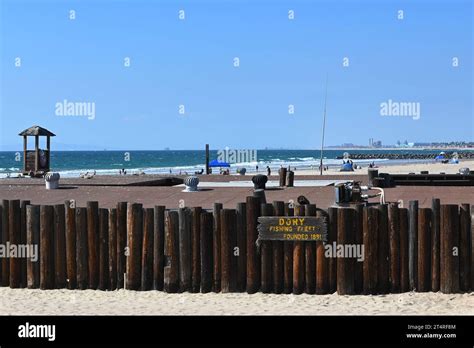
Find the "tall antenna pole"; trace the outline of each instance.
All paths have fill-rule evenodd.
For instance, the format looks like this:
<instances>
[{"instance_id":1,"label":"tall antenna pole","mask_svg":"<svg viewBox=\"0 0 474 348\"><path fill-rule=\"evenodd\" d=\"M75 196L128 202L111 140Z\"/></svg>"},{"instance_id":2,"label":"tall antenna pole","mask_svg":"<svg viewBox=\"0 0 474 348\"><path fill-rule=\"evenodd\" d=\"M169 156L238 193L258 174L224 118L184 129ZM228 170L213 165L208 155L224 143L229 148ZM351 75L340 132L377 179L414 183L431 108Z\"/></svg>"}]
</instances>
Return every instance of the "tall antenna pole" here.
<instances>
[{"instance_id":1,"label":"tall antenna pole","mask_svg":"<svg viewBox=\"0 0 474 348\"><path fill-rule=\"evenodd\" d=\"M322 134L321 149L320 160L320 175L323 175L323 155L324 145L325 131L326 115L327 95L328 80L328 76L327 75L326 82L326 89L325 94L324 111L323 119Z\"/></svg>"}]
</instances>

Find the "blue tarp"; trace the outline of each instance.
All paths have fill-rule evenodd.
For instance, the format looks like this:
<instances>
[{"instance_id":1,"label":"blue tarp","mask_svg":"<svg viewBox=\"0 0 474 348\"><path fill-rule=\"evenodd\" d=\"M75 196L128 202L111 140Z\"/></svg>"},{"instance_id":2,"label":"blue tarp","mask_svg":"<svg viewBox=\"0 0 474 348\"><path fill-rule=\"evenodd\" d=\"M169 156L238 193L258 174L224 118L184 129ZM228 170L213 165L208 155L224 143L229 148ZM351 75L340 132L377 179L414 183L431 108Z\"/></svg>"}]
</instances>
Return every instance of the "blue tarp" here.
<instances>
[{"instance_id":1,"label":"blue tarp","mask_svg":"<svg viewBox=\"0 0 474 348\"><path fill-rule=\"evenodd\" d=\"M226 162L219 162L218 160L214 160L209 163L209 167L230 167L230 164Z\"/></svg>"},{"instance_id":2,"label":"blue tarp","mask_svg":"<svg viewBox=\"0 0 474 348\"><path fill-rule=\"evenodd\" d=\"M347 162L343 164L341 169L339 170L342 171L354 171L353 166L351 163Z\"/></svg>"}]
</instances>

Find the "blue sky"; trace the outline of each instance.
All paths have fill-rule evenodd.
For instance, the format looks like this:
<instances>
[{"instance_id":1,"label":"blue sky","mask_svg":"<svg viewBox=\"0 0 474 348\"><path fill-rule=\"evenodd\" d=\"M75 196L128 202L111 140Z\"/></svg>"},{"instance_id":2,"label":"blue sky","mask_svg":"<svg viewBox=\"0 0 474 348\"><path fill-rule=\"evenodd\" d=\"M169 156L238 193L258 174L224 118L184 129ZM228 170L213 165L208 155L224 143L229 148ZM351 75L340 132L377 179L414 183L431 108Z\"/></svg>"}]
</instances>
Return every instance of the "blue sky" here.
<instances>
[{"instance_id":1,"label":"blue sky","mask_svg":"<svg viewBox=\"0 0 474 348\"><path fill-rule=\"evenodd\" d=\"M328 88L326 145L346 143L366 144L371 137L389 144L398 141L445 141L474 139L472 54L473 40L473 6L470 0L350 1L277 1L229 1L207 0L179 1L86 1L45 1L1 0L1 63L0 146L22 148L18 132L34 124L43 126L58 134L51 144L71 144L84 149L201 149L209 142L212 148L319 148L326 75L329 79ZM380 104L389 100L420 103L421 118L380 116ZM91 120L83 116L59 116L55 114L55 104L66 99L71 102L95 102L95 118ZM459 59L459 67L452 67L453 56ZM76 20L69 20L70 9L75 11ZM124 67L125 56L130 58L131 67ZM185 21L178 18L180 9L185 11ZM14 66L16 57L21 57L21 67ZM343 67L343 57L349 58L349 67ZM288 114L289 104L294 105L295 114ZM185 115L179 114L179 105L185 105ZM240 59L240 67L233 66L235 56ZM294 20L288 18L288 10L294 10ZM403 10L404 20L397 19L399 10Z\"/></svg>"}]
</instances>

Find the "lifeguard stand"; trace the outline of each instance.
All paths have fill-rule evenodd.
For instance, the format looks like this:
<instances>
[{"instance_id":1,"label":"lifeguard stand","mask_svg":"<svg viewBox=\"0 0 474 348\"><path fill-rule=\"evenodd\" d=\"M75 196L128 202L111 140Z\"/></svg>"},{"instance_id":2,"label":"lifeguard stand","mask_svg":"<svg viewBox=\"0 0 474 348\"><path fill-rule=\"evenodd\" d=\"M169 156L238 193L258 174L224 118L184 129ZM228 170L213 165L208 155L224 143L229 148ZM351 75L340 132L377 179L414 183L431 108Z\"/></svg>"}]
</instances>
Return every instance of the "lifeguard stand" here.
<instances>
[{"instance_id":1,"label":"lifeguard stand","mask_svg":"<svg viewBox=\"0 0 474 348\"><path fill-rule=\"evenodd\" d=\"M23 136L23 161L24 163L23 174L28 175L32 172L34 176L40 177L50 170L50 137L54 136L56 135L46 129L39 126L33 126L19 133L20 136ZM27 136L35 136L35 150L27 150ZM39 149L39 137L43 136L47 137L46 149Z\"/></svg>"}]
</instances>

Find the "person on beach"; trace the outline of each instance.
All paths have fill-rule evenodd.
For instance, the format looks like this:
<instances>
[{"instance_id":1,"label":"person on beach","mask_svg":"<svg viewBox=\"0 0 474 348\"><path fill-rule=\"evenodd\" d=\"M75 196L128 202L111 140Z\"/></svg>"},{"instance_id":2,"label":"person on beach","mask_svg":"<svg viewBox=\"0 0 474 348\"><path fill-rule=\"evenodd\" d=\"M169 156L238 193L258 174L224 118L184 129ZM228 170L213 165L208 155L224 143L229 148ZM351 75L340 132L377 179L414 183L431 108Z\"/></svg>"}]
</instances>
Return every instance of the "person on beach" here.
<instances>
[{"instance_id":1,"label":"person on beach","mask_svg":"<svg viewBox=\"0 0 474 348\"><path fill-rule=\"evenodd\" d=\"M256 165L256 172L258 172L258 165Z\"/></svg>"},{"instance_id":2,"label":"person on beach","mask_svg":"<svg viewBox=\"0 0 474 348\"><path fill-rule=\"evenodd\" d=\"M267 166L267 176L270 176L271 174L271 170L269 166Z\"/></svg>"}]
</instances>

